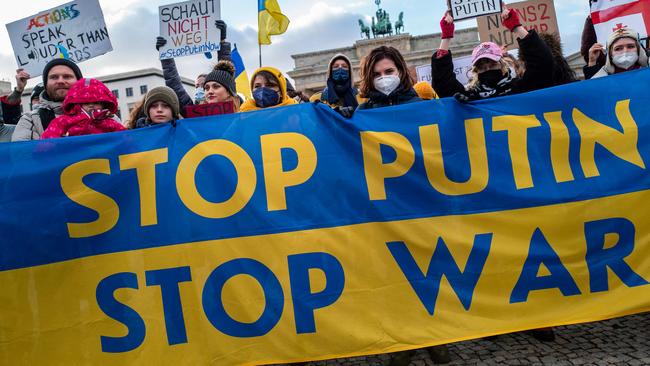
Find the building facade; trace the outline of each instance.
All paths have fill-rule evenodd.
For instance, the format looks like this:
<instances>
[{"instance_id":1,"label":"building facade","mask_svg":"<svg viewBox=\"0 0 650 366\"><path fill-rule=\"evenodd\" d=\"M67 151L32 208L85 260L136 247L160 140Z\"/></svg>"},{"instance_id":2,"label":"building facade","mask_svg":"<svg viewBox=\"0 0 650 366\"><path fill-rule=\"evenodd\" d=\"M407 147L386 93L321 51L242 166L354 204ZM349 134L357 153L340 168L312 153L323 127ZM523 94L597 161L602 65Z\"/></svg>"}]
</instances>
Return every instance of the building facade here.
<instances>
[{"instance_id":1,"label":"building facade","mask_svg":"<svg viewBox=\"0 0 650 366\"><path fill-rule=\"evenodd\" d=\"M96 78L104 83L116 96L118 100L118 114L125 123L130 112L138 102L142 100L147 92L153 88L165 85L162 70L154 68L140 70L98 77ZM30 104L31 88L25 90L22 96L22 101L23 109L26 110L33 108ZM195 89L193 80L186 78L182 78L183 84L189 95L193 96Z\"/></svg>"},{"instance_id":2,"label":"building facade","mask_svg":"<svg viewBox=\"0 0 650 366\"><path fill-rule=\"evenodd\" d=\"M359 65L362 58L374 48L383 45L395 47L401 52L409 66L413 68L425 65L430 65L432 55L434 50L438 49L441 42L441 33L416 36L405 34L387 37L359 40L349 47L292 55L295 63L295 69L287 73L295 82L296 90L301 90L308 95L321 91L326 87L327 71L330 60L337 54L344 54L350 59L353 67L353 77L358 86L359 79ZM469 28L455 31L455 36L451 41L450 47L455 57L460 57L470 55L475 47L480 44L478 28ZM585 64L579 54L572 54L566 58L574 70L582 77L582 68Z\"/></svg>"},{"instance_id":3,"label":"building facade","mask_svg":"<svg viewBox=\"0 0 650 366\"><path fill-rule=\"evenodd\" d=\"M0 81L0 96L2 96L10 94L12 90L12 86L11 82L7 81Z\"/></svg>"}]
</instances>

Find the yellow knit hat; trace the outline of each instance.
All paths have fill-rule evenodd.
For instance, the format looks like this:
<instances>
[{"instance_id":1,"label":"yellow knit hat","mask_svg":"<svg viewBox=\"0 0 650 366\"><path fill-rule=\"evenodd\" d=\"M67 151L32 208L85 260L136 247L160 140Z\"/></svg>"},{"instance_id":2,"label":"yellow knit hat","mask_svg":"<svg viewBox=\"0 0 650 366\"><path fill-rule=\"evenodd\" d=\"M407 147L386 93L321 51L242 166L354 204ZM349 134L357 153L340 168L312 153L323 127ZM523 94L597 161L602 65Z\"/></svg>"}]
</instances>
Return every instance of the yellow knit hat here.
<instances>
[{"instance_id":1,"label":"yellow knit hat","mask_svg":"<svg viewBox=\"0 0 650 366\"><path fill-rule=\"evenodd\" d=\"M430 83L426 81L421 81L414 85L414 88L416 92L421 99L427 100L438 99L438 96L433 89Z\"/></svg>"}]
</instances>

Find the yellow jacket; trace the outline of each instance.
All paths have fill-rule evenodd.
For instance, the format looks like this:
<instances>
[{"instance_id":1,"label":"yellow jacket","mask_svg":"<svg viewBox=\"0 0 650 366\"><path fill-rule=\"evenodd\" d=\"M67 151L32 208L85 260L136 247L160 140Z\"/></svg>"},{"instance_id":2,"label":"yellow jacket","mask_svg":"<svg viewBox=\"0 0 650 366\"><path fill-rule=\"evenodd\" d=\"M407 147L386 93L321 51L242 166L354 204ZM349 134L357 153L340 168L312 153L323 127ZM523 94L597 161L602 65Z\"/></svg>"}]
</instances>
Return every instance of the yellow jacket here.
<instances>
[{"instance_id":1,"label":"yellow jacket","mask_svg":"<svg viewBox=\"0 0 650 366\"><path fill-rule=\"evenodd\" d=\"M281 100L279 104L268 108L272 108L286 106L296 104L298 103L295 100L289 97L287 93L287 81L283 74L277 69L272 67L263 67L256 70L253 74L251 78L251 90L254 90L253 86L255 78L257 74L263 71L269 72L275 76L278 80L280 85ZM240 112L244 112L253 111L264 109L257 106L254 99L248 99L242 104L240 108Z\"/></svg>"}]
</instances>

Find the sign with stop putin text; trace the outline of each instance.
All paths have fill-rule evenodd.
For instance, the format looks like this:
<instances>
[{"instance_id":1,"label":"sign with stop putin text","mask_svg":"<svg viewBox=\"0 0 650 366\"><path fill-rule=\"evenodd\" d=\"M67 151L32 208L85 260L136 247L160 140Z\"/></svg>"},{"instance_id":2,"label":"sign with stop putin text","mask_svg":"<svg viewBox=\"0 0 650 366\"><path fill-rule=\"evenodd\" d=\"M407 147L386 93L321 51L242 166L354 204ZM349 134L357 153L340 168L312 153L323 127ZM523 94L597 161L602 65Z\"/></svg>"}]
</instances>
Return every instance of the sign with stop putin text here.
<instances>
[{"instance_id":1,"label":"sign with stop putin text","mask_svg":"<svg viewBox=\"0 0 650 366\"><path fill-rule=\"evenodd\" d=\"M650 310L650 204L650 92L650 70L645 69L534 92L464 104L448 98L357 112L348 121L324 104L303 104L244 113L189 119L130 131L0 145L0 203L0 291L0 365L252 365L285 363L400 351L523 330L601 320Z\"/></svg>"},{"instance_id":2,"label":"sign with stop putin text","mask_svg":"<svg viewBox=\"0 0 650 366\"><path fill-rule=\"evenodd\" d=\"M508 7L517 11L523 26L528 30L535 30L539 32L553 33L560 34L553 0L531 0L520 2L508 4ZM506 45L508 50L518 48L518 44L516 38L512 32L502 25L500 13L477 18L480 42L493 42L502 46Z\"/></svg>"},{"instance_id":3,"label":"sign with stop putin text","mask_svg":"<svg viewBox=\"0 0 650 366\"><path fill-rule=\"evenodd\" d=\"M159 8L160 30L160 36L166 39L166 45L159 50L160 60L217 52L220 48L220 30L216 28L215 21L220 20L220 0L193 0L184 2L161 6Z\"/></svg>"},{"instance_id":4,"label":"sign with stop putin text","mask_svg":"<svg viewBox=\"0 0 650 366\"><path fill-rule=\"evenodd\" d=\"M448 0L448 7L454 20L457 21L474 18L488 14L501 13L502 11L502 4L501 0Z\"/></svg>"},{"instance_id":5,"label":"sign with stop putin text","mask_svg":"<svg viewBox=\"0 0 650 366\"><path fill-rule=\"evenodd\" d=\"M101 7L98 0L78 0L61 5L6 25L18 66L28 72L33 77L41 75L44 67L49 61L55 58L64 58L80 63L113 50Z\"/></svg>"}]
</instances>

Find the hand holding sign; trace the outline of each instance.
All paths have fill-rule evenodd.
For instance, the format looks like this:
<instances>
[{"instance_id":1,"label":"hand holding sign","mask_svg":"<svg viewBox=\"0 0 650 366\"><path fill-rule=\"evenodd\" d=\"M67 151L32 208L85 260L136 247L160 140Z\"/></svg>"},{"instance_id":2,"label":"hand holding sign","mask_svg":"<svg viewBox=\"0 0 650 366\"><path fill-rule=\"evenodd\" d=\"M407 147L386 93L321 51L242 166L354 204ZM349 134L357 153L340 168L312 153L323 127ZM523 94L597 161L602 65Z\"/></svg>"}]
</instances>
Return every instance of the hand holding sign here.
<instances>
[{"instance_id":1,"label":"hand holding sign","mask_svg":"<svg viewBox=\"0 0 650 366\"><path fill-rule=\"evenodd\" d=\"M502 7L501 0L448 0L448 7L454 20L465 20L489 14L501 13Z\"/></svg>"},{"instance_id":2,"label":"hand holding sign","mask_svg":"<svg viewBox=\"0 0 650 366\"><path fill-rule=\"evenodd\" d=\"M220 50L220 42L222 37L219 25L214 23L220 19L220 0L193 0L184 2L159 7L160 24L160 35L166 39L166 44L159 49L160 60L200 54L210 55L211 52Z\"/></svg>"},{"instance_id":3,"label":"hand holding sign","mask_svg":"<svg viewBox=\"0 0 650 366\"><path fill-rule=\"evenodd\" d=\"M440 25L442 33L442 39L450 39L454 37L455 27L454 20L449 11L447 11L443 17L440 22Z\"/></svg>"},{"instance_id":4,"label":"hand holding sign","mask_svg":"<svg viewBox=\"0 0 650 366\"><path fill-rule=\"evenodd\" d=\"M20 93L22 93L23 92L28 80L31 78L30 74L28 73L23 69L18 69L16 75L16 91Z\"/></svg>"},{"instance_id":5,"label":"hand holding sign","mask_svg":"<svg viewBox=\"0 0 650 366\"><path fill-rule=\"evenodd\" d=\"M598 43L595 43L589 50L589 59L588 66L595 66L597 63L600 56L605 53L605 50L602 44Z\"/></svg>"}]
</instances>

